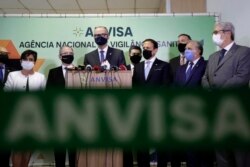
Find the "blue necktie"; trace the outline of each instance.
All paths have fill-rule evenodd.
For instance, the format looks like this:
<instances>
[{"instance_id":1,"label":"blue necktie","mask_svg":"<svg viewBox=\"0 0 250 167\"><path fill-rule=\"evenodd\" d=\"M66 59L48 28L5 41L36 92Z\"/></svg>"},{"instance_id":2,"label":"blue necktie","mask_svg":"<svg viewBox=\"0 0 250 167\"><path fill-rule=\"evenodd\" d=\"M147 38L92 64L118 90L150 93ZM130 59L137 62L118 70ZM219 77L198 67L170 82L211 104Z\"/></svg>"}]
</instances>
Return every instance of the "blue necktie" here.
<instances>
[{"instance_id":1,"label":"blue necktie","mask_svg":"<svg viewBox=\"0 0 250 167\"><path fill-rule=\"evenodd\" d=\"M223 58L227 50L226 49L222 49L220 52L220 55L218 63L219 64Z\"/></svg>"},{"instance_id":2,"label":"blue necktie","mask_svg":"<svg viewBox=\"0 0 250 167\"><path fill-rule=\"evenodd\" d=\"M146 64L145 67L144 71L145 73L145 81L147 79L150 69L150 64L151 62L150 61L146 61L145 64Z\"/></svg>"},{"instance_id":3,"label":"blue necktie","mask_svg":"<svg viewBox=\"0 0 250 167\"><path fill-rule=\"evenodd\" d=\"M193 62L190 62L189 65L189 67L187 71L186 72L186 82L188 80L191 74L193 65Z\"/></svg>"},{"instance_id":4,"label":"blue necktie","mask_svg":"<svg viewBox=\"0 0 250 167\"><path fill-rule=\"evenodd\" d=\"M0 82L3 82L4 77L3 74L3 68L4 70L3 66L0 66Z\"/></svg>"},{"instance_id":5,"label":"blue necktie","mask_svg":"<svg viewBox=\"0 0 250 167\"><path fill-rule=\"evenodd\" d=\"M100 52L101 59L100 57L100 59L101 64L104 60L104 51L102 49Z\"/></svg>"}]
</instances>

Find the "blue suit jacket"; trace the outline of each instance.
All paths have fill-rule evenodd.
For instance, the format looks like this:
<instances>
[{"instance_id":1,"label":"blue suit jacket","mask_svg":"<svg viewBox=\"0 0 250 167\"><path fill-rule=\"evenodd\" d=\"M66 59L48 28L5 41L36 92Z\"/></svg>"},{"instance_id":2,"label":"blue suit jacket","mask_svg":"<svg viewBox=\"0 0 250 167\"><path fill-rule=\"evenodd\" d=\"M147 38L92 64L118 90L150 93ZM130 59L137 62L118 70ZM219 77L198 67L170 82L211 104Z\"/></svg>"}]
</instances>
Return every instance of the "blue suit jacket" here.
<instances>
[{"instance_id":1,"label":"blue suit jacket","mask_svg":"<svg viewBox=\"0 0 250 167\"><path fill-rule=\"evenodd\" d=\"M207 62L205 61L203 57L201 57L198 61L193 68L191 72L191 74L188 80L186 82L186 69L188 65L188 63L184 64L186 65L180 66L178 67L176 73L174 80L174 84L175 86L188 87L200 87L201 85L201 81L203 76L205 72Z\"/></svg>"}]
</instances>

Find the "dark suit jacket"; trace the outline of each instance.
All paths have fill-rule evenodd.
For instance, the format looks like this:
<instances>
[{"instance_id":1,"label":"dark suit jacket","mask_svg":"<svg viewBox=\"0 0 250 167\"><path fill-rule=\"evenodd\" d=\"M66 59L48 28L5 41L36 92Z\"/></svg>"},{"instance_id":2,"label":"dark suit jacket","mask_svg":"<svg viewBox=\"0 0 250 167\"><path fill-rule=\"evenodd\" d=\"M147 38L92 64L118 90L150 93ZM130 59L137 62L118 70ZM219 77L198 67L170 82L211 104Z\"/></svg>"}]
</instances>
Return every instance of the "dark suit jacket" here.
<instances>
[{"instance_id":1,"label":"dark suit jacket","mask_svg":"<svg viewBox=\"0 0 250 167\"><path fill-rule=\"evenodd\" d=\"M195 65L192 70L190 76L188 80L186 82L186 70L188 66L188 63L182 66L179 66L176 71L176 74L174 80L174 84L175 86L188 87L200 87L201 85L201 81L203 76L205 72L207 62L205 61L203 57L201 57Z\"/></svg>"},{"instance_id":2,"label":"dark suit jacket","mask_svg":"<svg viewBox=\"0 0 250 167\"><path fill-rule=\"evenodd\" d=\"M110 47L109 46L107 52L106 57L106 61L107 59L111 66L117 66L119 67L122 63L122 65L126 65L124 54L122 50L117 49ZM84 62L83 63L85 66L89 64L92 66L98 65L99 66L101 65L99 57L98 49L95 50L91 52L86 54L84 58Z\"/></svg>"},{"instance_id":3,"label":"dark suit jacket","mask_svg":"<svg viewBox=\"0 0 250 167\"><path fill-rule=\"evenodd\" d=\"M242 87L247 87L250 79L250 48L234 44L226 54L219 64L218 63L219 61L220 51L218 51L213 54L209 57L208 64L204 75L202 79L202 83L203 87L210 88L220 88L237 87L244 86Z\"/></svg>"},{"instance_id":4,"label":"dark suit jacket","mask_svg":"<svg viewBox=\"0 0 250 167\"><path fill-rule=\"evenodd\" d=\"M48 76L46 87L46 88L55 87L63 87L64 89L65 85L65 79L63 73L62 66L57 67L52 69L50 69Z\"/></svg>"},{"instance_id":5,"label":"dark suit jacket","mask_svg":"<svg viewBox=\"0 0 250 167\"><path fill-rule=\"evenodd\" d=\"M11 72L9 68L6 66L5 65L4 71L4 75L3 82L0 82L0 90L2 90L7 79L9 72Z\"/></svg>"},{"instance_id":6,"label":"dark suit jacket","mask_svg":"<svg viewBox=\"0 0 250 167\"><path fill-rule=\"evenodd\" d=\"M135 65L134 71L133 75L132 80L133 87L138 86L168 86L171 82L170 66L169 63L163 61L156 58L152 65L152 66L148 75L147 80L145 80L144 71L144 61L139 63L140 64Z\"/></svg>"},{"instance_id":7,"label":"dark suit jacket","mask_svg":"<svg viewBox=\"0 0 250 167\"><path fill-rule=\"evenodd\" d=\"M172 75L174 76L178 67L180 66L180 56L177 56L171 59L170 60L169 62L170 64Z\"/></svg>"}]
</instances>

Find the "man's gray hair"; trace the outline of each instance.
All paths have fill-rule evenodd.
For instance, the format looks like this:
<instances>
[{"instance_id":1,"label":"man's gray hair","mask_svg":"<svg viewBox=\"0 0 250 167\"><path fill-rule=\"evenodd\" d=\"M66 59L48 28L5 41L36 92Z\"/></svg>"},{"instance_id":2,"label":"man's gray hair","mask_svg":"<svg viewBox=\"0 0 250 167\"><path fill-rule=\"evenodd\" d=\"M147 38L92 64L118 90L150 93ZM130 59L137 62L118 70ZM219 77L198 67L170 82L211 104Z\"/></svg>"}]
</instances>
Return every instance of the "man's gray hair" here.
<instances>
[{"instance_id":1,"label":"man's gray hair","mask_svg":"<svg viewBox=\"0 0 250 167\"><path fill-rule=\"evenodd\" d=\"M67 47L67 48L71 48L71 49L74 54L74 51L72 47L66 45L62 45L64 46L60 47L59 51L59 55L61 55L62 50Z\"/></svg>"},{"instance_id":2,"label":"man's gray hair","mask_svg":"<svg viewBox=\"0 0 250 167\"><path fill-rule=\"evenodd\" d=\"M232 35L231 34L231 39L234 40L235 34L235 30L234 25L230 22L220 22L215 25L222 27L222 29L226 31L230 31Z\"/></svg>"}]
</instances>

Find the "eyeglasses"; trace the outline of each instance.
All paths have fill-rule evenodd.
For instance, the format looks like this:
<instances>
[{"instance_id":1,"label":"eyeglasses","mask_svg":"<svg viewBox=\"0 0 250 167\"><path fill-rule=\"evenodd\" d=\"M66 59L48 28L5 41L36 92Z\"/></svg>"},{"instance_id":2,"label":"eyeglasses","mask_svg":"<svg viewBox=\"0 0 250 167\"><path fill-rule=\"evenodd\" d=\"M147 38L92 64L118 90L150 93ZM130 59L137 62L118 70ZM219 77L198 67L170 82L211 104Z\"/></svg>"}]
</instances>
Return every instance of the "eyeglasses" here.
<instances>
[{"instance_id":1,"label":"eyeglasses","mask_svg":"<svg viewBox=\"0 0 250 167\"><path fill-rule=\"evenodd\" d=\"M217 31L216 29L215 32L214 30L212 34L216 34L215 35L222 31L222 32L231 31L229 30L219 30Z\"/></svg>"},{"instance_id":2,"label":"eyeglasses","mask_svg":"<svg viewBox=\"0 0 250 167\"><path fill-rule=\"evenodd\" d=\"M94 34L94 38L99 37L107 37L109 35L104 33L103 33L101 34Z\"/></svg>"}]
</instances>

